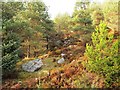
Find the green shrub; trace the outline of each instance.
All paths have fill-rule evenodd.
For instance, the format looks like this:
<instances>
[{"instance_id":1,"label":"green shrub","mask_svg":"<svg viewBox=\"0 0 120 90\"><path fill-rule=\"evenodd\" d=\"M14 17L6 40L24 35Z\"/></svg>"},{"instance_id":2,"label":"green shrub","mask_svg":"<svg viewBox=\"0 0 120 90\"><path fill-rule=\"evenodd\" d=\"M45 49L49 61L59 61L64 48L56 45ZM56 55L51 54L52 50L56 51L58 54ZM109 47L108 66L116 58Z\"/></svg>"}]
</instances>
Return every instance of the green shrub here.
<instances>
[{"instance_id":1,"label":"green shrub","mask_svg":"<svg viewBox=\"0 0 120 90\"><path fill-rule=\"evenodd\" d=\"M113 37L112 33L111 35L108 34L108 30L106 29L107 27L105 23L101 22L99 26L96 29L94 33L93 31L92 38L92 45L87 44L86 47L85 55L88 57L88 60L86 64L85 65L87 69L93 72L95 72L99 74L104 76L105 78L106 87L112 87L113 83L115 83L119 82L120 78L119 79L120 63L120 57L118 55L118 41L113 42Z\"/></svg>"}]
</instances>

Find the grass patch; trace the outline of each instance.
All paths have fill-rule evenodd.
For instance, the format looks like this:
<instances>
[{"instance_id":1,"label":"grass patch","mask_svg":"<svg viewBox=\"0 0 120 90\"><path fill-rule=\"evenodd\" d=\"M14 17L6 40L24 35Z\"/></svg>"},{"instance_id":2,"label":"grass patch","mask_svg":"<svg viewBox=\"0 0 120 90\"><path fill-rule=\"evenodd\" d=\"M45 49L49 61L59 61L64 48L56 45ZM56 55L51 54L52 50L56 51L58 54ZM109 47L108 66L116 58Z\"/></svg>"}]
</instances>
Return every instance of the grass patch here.
<instances>
[{"instance_id":1,"label":"grass patch","mask_svg":"<svg viewBox=\"0 0 120 90\"><path fill-rule=\"evenodd\" d=\"M44 65L38 70L34 72L27 72L23 70L22 70L21 66L22 64L27 62L31 60L23 60L17 63L18 73L18 79L23 79L24 80L25 79L34 78L47 75L49 71L49 70L54 69L59 67L57 64L57 60L61 58L59 57L50 57L46 58L43 60L42 61ZM56 59L56 62L53 62L53 59ZM33 59L32 58L32 60L33 60Z\"/></svg>"}]
</instances>

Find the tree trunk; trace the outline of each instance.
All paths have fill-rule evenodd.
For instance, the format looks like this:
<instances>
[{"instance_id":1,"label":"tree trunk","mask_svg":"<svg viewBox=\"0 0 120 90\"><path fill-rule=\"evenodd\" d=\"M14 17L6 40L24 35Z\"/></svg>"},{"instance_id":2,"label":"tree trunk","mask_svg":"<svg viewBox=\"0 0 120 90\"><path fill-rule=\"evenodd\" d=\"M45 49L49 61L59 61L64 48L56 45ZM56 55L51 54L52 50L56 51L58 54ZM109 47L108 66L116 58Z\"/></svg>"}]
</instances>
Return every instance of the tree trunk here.
<instances>
[{"instance_id":1,"label":"tree trunk","mask_svg":"<svg viewBox=\"0 0 120 90\"><path fill-rule=\"evenodd\" d=\"M31 57L30 56L30 40L28 38L27 42L28 46L27 47L27 58Z\"/></svg>"},{"instance_id":2,"label":"tree trunk","mask_svg":"<svg viewBox=\"0 0 120 90\"><path fill-rule=\"evenodd\" d=\"M47 51L49 48L49 44L48 43L49 39L47 35L46 38L47 44L46 47Z\"/></svg>"},{"instance_id":3,"label":"tree trunk","mask_svg":"<svg viewBox=\"0 0 120 90\"><path fill-rule=\"evenodd\" d=\"M28 46L28 57L30 57L30 43Z\"/></svg>"},{"instance_id":4,"label":"tree trunk","mask_svg":"<svg viewBox=\"0 0 120 90\"><path fill-rule=\"evenodd\" d=\"M38 51L36 46L34 46L35 50L34 51L34 57L37 57L39 53L39 51Z\"/></svg>"}]
</instances>

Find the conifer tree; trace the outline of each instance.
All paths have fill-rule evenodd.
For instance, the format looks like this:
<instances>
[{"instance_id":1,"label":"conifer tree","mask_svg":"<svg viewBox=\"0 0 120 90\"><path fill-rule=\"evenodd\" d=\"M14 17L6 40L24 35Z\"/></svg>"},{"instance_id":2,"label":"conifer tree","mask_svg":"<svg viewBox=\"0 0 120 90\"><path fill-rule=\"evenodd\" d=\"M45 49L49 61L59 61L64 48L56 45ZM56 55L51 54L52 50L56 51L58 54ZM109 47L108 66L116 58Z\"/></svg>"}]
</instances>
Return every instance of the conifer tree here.
<instances>
[{"instance_id":1,"label":"conifer tree","mask_svg":"<svg viewBox=\"0 0 120 90\"><path fill-rule=\"evenodd\" d=\"M12 17L13 19L14 14L15 16L17 12L22 9L22 3L18 3L8 2L6 3L2 3L2 15L3 13L2 19L3 23L2 24L2 32L3 30L2 39L2 71L3 77L7 75L8 75L14 71L15 71L15 67L17 62L19 59L19 51L20 43L20 39L16 33L14 32L18 30L18 24L13 22Z\"/></svg>"},{"instance_id":2,"label":"conifer tree","mask_svg":"<svg viewBox=\"0 0 120 90\"><path fill-rule=\"evenodd\" d=\"M114 41L113 36L112 34L108 34L107 27L105 23L101 22L99 26L96 29L94 33L93 31L92 38L92 45L87 44L86 46L86 50L85 54L88 58L88 60L86 64L85 64L87 69L93 72L95 72L99 74L104 76L105 78L106 87L112 86L112 84L119 81L119 77L120 65L120 57L118 55L118 40Z\"/></svg>"}]
</instances>

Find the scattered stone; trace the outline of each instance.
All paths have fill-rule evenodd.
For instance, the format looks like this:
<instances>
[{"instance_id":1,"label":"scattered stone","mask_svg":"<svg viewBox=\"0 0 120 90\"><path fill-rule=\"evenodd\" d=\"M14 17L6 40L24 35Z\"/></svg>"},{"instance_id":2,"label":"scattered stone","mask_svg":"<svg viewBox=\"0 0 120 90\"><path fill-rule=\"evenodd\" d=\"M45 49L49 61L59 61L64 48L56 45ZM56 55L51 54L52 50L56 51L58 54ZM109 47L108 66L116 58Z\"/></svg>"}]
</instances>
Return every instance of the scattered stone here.
<instances>
[{"instance_id":1,"label":"scattered stone","mask_svg":"<svg viewBox=\"0 0 120 90\"><path fill-rule=\"evenodd\" d=\"M39 69L39 67L40 69L43 64L41 60L42 59L36 59L31 61L30 61L22 65L22 69L28 72L33 72Z\"/></svg>"},{"instance_id":2,"label":"scattered stone","mask_svg":"<svg viewBox=\"0 0 120 90\"><path fill-rule=\"evenodd\" d=\"M62 58L64 56L66 55L63 53L61 53Z\"/></svg>"},{"instance_id":3,"label":"scattered stone","mask_svg":"<svg viewBox=\"0 0 120 90\"><path fill-rule=\"evenodd\" d=\"M57 63L60 64L64 63L65 59L64 58L60 58L62 59L59 59Z\"/></svg>"}]
</instances>

